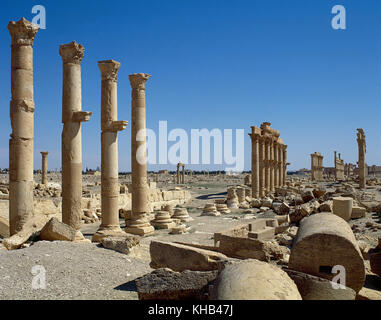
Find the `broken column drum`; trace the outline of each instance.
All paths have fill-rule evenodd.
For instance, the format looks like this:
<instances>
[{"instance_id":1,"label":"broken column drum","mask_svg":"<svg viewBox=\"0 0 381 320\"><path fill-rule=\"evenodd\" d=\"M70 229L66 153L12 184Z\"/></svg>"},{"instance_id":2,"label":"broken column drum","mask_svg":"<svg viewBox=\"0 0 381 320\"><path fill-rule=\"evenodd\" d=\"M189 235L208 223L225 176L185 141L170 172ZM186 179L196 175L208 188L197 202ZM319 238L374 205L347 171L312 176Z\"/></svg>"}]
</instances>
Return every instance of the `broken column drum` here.
<instances>
[{"instance_id":1,"label":"broken column drum","mask_svg":"<svg viewBox=\"0 0 381 320\"><path fill-rule=\"evenodd\" d=\"M302 220L292 248L288 268L331 280L336 274L331 273L334 266L344 266L346 275L346 286L352 288L357 292L363 287L365 279L365 270L363 258L354 235L348 223L341 218L333 214L324 212L313 215Z\"/></svg>"}]
</instances>

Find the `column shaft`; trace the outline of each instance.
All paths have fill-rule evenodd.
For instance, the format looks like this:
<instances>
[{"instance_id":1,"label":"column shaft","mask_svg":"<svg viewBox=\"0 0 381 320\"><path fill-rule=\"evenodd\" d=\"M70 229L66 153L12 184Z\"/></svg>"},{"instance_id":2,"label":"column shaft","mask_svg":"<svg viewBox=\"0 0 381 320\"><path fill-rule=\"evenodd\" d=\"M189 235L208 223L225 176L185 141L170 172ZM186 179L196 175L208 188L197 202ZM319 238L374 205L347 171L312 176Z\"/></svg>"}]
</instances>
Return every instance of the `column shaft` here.
<instances>
[{"instance_id":1,"label":"column shaft","mask_svg":"<svg viewBox=\"0 0 381 320\"><path fill-rule=\"evenodd\" d=\"M82 155L81 132L81 122L89 120L91 112L82 112L81 83L81 62L83 57L84 47L72 41L71 43L60 46L60 52L63 62L63 84L62 107L62 120L63 124L62 139L62 221L79 231L81 227L81 221L82 211L81 207L82 191Z\"/></svg>"},{"instance_id":2,"label":"column shaft","mask_svg":"<svg viewBox=\"0 0 381 320\"><path fill-rule=\"evenodd\" d=\"M140 235L150 234L154 232L154 228L149 224L147 215L149 214L148 199L148 193L146 157L146 116L145 93L145 84L150 75L141 73L139 74L134 74L129 76L132 88L131 127L131 154L132 176L132 204L131 221L126 229L126 232Z\"/></svg>"},{"instance_id":3,"label":"column shaft","mask_svg":"<svg viewBox=\"0 0 381 320\"><path fill-rule=\"evenodd\" d=\"M12 41L11 50L11 89L12 99L10 103L10 115L12 131L9 143L9 214L10 234L12 235L20 231L25 224L33 215L33 149L34 127L34 109L33 68L33 44L34 38L39 28L23 18L16 22L11 21L8 26Z\"/></svg>"},{"instance_id":4,"label":"column shaft","mask_svg":"<svg viewBox=\"0 0 381 320\"><path fill-rule=\"evenodd\" d=\"M102 238L110 236L126 235L120 228L119 221L119 194L118 169L118 141L117 132L125 129L128 121L117 121L117 74L120 67L120 63L113 60L106 60L104 61L99 61L98 65L101 72L101 131L101 201L102 221L99 229L94 235L92 240L95 242L100 242Z\"/></svg>"}]
</instances>

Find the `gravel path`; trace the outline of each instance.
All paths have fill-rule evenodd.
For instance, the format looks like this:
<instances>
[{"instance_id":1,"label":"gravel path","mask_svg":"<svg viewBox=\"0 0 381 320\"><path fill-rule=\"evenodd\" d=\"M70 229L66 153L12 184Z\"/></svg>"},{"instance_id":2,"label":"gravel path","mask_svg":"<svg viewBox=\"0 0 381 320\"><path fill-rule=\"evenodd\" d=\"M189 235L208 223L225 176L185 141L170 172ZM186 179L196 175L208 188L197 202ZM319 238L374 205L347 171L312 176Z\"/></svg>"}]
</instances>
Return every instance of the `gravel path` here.
<instances>
[{"instance_id":1,"label":"gravel path","mask_svg":"<svg viewBox=\"0 0 381 320\"><path fill-rule=\"evenodd\" d=\"M35 299L40 300L53 299L138 299L133 285L129 282L140 276L152 271L147 261L142 260L100 247L94 244L63 242L54 242L40 241L28 248L12 251L0 250L0 299ZM37 265L43 266L46 271L46 289L33 289L32 284L33 279L32 268ZM41 275L39 269L37 275Z\"/></svg>"}]
</instances>

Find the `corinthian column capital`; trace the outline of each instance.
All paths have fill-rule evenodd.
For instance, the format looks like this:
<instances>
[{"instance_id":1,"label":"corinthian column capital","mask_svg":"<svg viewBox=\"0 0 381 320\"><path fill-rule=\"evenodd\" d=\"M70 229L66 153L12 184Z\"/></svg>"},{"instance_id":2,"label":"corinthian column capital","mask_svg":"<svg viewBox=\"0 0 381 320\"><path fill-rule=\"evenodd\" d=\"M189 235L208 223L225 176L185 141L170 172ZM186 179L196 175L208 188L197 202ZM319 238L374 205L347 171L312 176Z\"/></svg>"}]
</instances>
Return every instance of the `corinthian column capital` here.
<instances>
[{"instance_id":1,"label":"corinthian column capital","mask_svg":"<svg viewBox=\"0 0 381 320\"><path fill-rule=\"evenodd\" d=\"M104 60L98 62L98 66L101 72L101 80L111 80L115 82L117 82L117 75L121 65L120 63L114 60Z\"/></svg>"},{"instance_id":2,"label":"corinthian column capital","mask_svg":"<svg viewBox=\"0 0 381 320\"><path fill-rule=\"evenodd\" d=\"M14 21L10 21L8 25L8 29L10 33L12 41L12 46L32 46L36 34L40 28L39 27L39 26L28 21L24 18L21 18L20 20L16 22Z\"/></svg>"},{"instance_id":3,"label":"corinthian column capital","mask_svg":"<svg viewBox=\"0 0 381 320\"><path fill-rule=\"evenodd\" d=\"M74 40L73 42L66 44L60 45L59 52L59 53L62 58L64 64L68 63L79 64L80 64L84 56L84 47L76 42Z\"/></svg>"},{"instance_id":4,"label":"corinthian column capital","mask_svg":"<svg viewBox=\"0 0 381 320\"><path fill-rule=\"evenodd\" d=\"M145 90L145 86L146 82L151 76L151 75L143 73L136 73L138 74L133 74L129 75L129 78L132 89L136 89Z\"/></svg>"}]
</instances>

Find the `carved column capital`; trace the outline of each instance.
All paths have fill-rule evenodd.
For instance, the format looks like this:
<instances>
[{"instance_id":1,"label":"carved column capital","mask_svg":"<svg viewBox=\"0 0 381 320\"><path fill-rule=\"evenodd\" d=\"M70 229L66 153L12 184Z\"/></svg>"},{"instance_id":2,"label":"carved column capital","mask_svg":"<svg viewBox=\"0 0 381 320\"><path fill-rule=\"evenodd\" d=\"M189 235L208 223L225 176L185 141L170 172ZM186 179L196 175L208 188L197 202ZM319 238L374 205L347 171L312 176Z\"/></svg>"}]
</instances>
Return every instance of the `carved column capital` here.
<instances>
[{"instance_id":1,"label":"carved column capital","mask_svg":"<svg viewBox=\"0 0 381 320\"><path fill-rule=\"evenodd\" d=\"M73 42L66 44L60 45L59 52L59 53L62 58L64 64L68 63L77 64L81 64L81 62L84 56L84 47L76 42L74 40Z\"/></svg>"},{"instance_id":2,"label":"carved column capital","mask_svg":"<svg viewBox=\"0 0 381 320\"><path fill-rule=\"evenodd\" d=\"M12 41L12 46L32 46L36 34L40 28L39 27L39 26L28 21L24 18L21 18L20 20L16 22L14 21L10 21L8 25L8 29L10 33Z\"/></svg>"},{"instance_id":3,"label":"carved column capital","mask_svg":"<svg viewBox=\"0 0 381 320\"><path fill-rule=\"evenodd\" d=\"M115 82L117 82L117 75L121 65L120 63L114 60L105 60L101 61L98 61L98 66L101 72L101 80L111 80Z\"/></svg>"}]
</instances>

